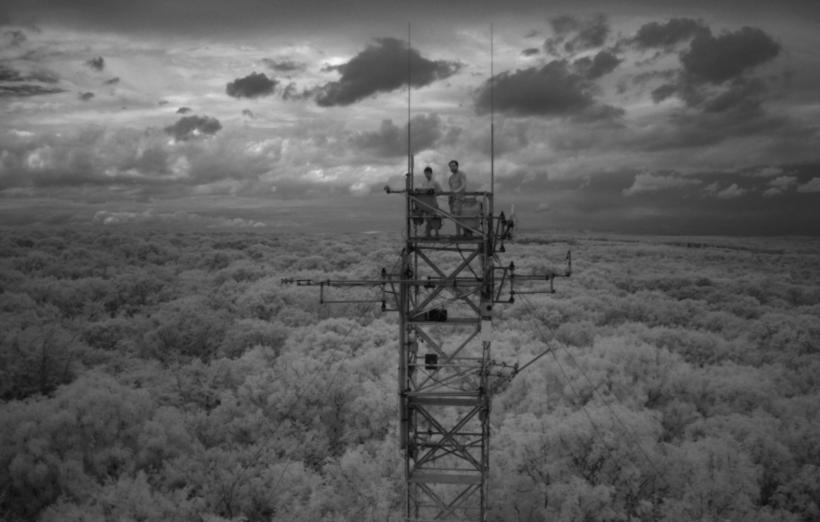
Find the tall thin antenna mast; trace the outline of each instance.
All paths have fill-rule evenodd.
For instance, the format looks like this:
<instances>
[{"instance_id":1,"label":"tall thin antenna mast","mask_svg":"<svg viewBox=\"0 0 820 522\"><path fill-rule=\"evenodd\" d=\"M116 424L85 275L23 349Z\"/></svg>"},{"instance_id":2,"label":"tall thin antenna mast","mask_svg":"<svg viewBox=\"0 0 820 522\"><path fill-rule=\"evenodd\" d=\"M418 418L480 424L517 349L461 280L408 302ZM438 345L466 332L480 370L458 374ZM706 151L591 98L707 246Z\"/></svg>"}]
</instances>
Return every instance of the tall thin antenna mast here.
<instances>
[{"instance_id":1,"label":"tall thin antenna mast","mask_svg":"<svg viewBox=\"0 0 820 522\"><path fill-rule=\"evenodd\" d=\"M490 192L494 194L494 41L493 26L491 22L490 27L490 107L491 123L490 134L491 156L490 160L491 164L491 177Z\"/></svg>"},{"instance_id":2,"label":"tall thin antenna mast","mask_svg":"<svg viewBox=\"0 0 820 522\"><path fill-rule=\"evenodd\" d=\"M411 72L412 47L411 42L411 25L408 21L407 48L407 109L408 113L407 118L407 138L408 160L408 175L410 175L412 180L413 166L413 156L411 132L411 85L412 81Z\"/></svg>"}]
</instances>

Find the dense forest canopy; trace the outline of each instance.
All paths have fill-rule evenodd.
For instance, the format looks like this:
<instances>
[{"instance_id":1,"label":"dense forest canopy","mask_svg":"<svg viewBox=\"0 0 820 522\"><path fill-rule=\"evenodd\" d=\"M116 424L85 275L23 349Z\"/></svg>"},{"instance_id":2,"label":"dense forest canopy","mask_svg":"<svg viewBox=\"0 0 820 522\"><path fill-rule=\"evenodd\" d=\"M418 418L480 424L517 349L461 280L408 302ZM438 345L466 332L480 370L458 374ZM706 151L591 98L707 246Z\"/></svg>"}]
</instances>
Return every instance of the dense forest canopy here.
<instances>
[{"instance_id":1,"label":"dense forest canopy","mask_svg":"<svg viewBox=\"0 0 820 522\"><path fill-rule=\"evenodd\" d=\"M403 482L396 432L397 318L374 305L320 305L315 289L282 285L281 278L377 278L381 267L394 265L401 239L382 235L288 235L229 230L199 232L111 227L82 229L4 229L0 242L0 511L4 520L379 521L400 520ZM507 247L505 257L522 270L537 270L561 260L568 245L573 250L574 276L560 281L557 294L524 295L495 310L493 356L501 369L547 354L496 391L492 411L490 519L494 521L654 520L816 521L820 517L820 243L815 239L667 238L600 236L549 238L530 235Z\"/></svg>"}]
</instances>

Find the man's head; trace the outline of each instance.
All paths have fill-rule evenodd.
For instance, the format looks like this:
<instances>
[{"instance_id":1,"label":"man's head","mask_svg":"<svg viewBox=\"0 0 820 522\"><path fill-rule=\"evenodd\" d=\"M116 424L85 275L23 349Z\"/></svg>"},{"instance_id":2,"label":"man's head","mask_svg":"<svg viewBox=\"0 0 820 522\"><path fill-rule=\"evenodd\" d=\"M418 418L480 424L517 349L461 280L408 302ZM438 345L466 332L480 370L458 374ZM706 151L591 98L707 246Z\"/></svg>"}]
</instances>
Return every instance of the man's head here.
<instances>
[{"instance_id":1,"label":"man's head","mask_svg":"<svg viewBox=\"0 0 820 522\"><path fill-rule=\"evenodd\" d=\"M424 174L427 179L429 179L432 177L433 173L433 172L432 168L428 166L424 168Z\"/></svg>"},{"instance_id":2,"label":"man's head","mask_svg":"<svg viewBox=\"0 0 820 522\"><path fill-rule=\"evenodd\" d=\"M451 172L456 172L458 169L459 165L457 160L452 160L448 163L449 169L450 167Z\"/></svg>"}]
</instances>

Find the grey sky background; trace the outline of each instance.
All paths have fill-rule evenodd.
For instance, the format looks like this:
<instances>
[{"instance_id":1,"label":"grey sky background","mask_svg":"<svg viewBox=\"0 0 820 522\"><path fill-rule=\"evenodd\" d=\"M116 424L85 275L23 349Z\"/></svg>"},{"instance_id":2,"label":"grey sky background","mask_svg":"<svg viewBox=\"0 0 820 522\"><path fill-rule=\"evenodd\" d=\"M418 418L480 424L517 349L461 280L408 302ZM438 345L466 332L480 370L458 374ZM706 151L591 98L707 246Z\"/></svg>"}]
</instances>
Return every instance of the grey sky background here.
<instances>
[{"instance_id":1,"label":"grey sky background","mask_svg":"<svg viewBox=\"0 0 820 522\"><path fill-rule=\"evenodd\" d=\"M449 158L458 158L474 189L489 189L490 151L490 25L493 35L496 199L514 207L526 228L663 233L820 234L820 159L818 133L820 122L820 3L807 1L755 2L515 2L319 0L297 1L9 1L0 11L0 217L5 223L68 222L180 221L252 226L378 229L391 225L399 202L381 191L386 183L400 184L407 158L407 70L410 63L412 144L417 170L431 164L443 183Z\"/></svg>"}]
</instances>

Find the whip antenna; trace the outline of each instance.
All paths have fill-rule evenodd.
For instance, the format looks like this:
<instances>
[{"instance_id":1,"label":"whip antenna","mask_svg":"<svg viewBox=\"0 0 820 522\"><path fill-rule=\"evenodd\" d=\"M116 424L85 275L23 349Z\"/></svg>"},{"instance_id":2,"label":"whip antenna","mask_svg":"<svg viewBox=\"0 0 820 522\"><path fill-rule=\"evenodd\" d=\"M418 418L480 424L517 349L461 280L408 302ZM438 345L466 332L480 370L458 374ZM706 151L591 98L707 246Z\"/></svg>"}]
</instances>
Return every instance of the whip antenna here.
<instances>
[{"instance_id":1,"label":"whip antenna","mask_svg":"<svg viewBox=\"0 0 820 522\"><path fill-rule=\"evenodd\" d=\"M491 119L490 136L490 145L491 149L490 153L491 173L490 193L494 193L494 57L493 26L491 22L490 27L490 115Z\"/></svg>"},{"instance_id":2,"label":"whip antenna","mask_svg":"<svg viewBox=\"0 0 820 522\"><path fill-rule=\"evenodd\" d=\"M413 156L411 132L411 85L412 81L411 72L412 47L411 42L411 25L408 21L407 46L407 112L407 139L408 161L407 172L408 170L408 175L412 180L413 168Z\"/></svg>"}]
</instances>

